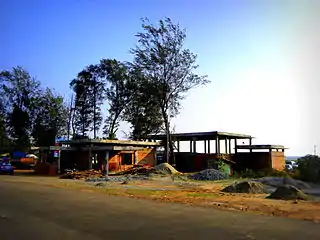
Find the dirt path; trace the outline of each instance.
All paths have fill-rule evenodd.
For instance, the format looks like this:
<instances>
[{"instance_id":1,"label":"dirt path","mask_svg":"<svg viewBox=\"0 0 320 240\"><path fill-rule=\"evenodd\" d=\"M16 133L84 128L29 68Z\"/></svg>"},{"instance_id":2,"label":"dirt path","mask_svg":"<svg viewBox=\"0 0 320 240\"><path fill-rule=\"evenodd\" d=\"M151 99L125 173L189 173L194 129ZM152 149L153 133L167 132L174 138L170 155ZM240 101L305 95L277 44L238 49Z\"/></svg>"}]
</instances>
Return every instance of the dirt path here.
<instances>
[{"instance_id":1,"label":"dirt path","mask_svg":"<svg viewBox=\"0 0 320 240\"><path fill-rule=\"evenodd\" d=\"M83 191L51 187L42 185L19 182L17 177L14 181L6 181L6 177L0 177L0 197L1 201L0 208L0 225L1 239L87 239L145 239L149 238L158 239L288 239L320 239L319 225L315 223L274 217L265 217L253 214L232 212L196 207L189 207L181 205L148 201L123 197L111 196L91 191Z\"/></svg>"}]
</instances>

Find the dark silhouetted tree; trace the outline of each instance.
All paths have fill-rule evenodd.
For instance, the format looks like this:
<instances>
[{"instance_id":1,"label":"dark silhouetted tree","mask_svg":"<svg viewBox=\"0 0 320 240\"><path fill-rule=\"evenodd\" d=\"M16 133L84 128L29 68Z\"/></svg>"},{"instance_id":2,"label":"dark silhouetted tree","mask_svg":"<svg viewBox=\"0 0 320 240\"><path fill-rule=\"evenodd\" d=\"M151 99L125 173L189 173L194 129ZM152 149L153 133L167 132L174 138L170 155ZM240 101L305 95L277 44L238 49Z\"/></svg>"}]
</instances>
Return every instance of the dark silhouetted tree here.
<instances>
[{"instance_id":1,"label":"dark silhouetted tree","mask_svg":"<svg viewBox=\"0 0 320 240\"><path fill-rule=\"evenodd\" d=\"M186 38L186 33L185 29L181 29L179 25L172 22L168 17L159 21L158 25L151 24L148 19L143 19L142 24L143 32L137 33L138 42L137 46L130 51L134 56L133 64L135 69L139 69L150 83L146 93L151 98L158 102L167 137L167 142L166 146L167 158L174 160L173 152L174 148L170 136L170 119L178 114L181 107L181 101L185 98L188 91L200 85L206 84L209 82L206 76L200 76L194 72L197 68L196 61L197 56L188 49L183 46Z\"/></svg>"}]
</instances>

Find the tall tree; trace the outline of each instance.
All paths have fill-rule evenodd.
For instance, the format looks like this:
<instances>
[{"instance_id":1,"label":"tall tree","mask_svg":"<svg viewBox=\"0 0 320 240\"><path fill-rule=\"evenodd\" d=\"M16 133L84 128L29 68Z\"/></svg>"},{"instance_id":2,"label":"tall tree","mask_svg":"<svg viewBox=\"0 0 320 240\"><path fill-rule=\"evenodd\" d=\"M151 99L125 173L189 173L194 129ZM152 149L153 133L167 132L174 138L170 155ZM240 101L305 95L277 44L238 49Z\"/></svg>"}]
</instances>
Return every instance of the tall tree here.
<instances>
[{"instance_id":1,"label":"tall tree","mask_svg":"<svg viewBox=\"0 0 320 240\"><path fill-rule=\"evenodd\" d=\"M104 134L110 139L116 139L116 133L118 129L120 120L122 119L122 115L127 105L131 100L132 93L131 89L130 79L128 73L128 66L114 59L103 59L100 63L100 75L106 82L106 99L108 103L109 107L108 111L108 115L105 121Z\"/></svg>"},{"instance_id":2,"label":"tall tree","mask_svg":"<svg viewBox=\"0 0 320 240\"><path fill-rule=\"evenodd\" d=\"M54 144L57 137L61 137L67 135L68 113L68 108L64 102L63 97L58 95L54 93L51 89L47 88L38 98L34 100L34 104L35 112L34 121L32 135L37 146L50 146Z\"/></svg>"},{"instance_id":3,"label":"tall tree","mask_svg":"<svg viewBox=\"0 0 320 240\"><path fill-rule=\"evenodd\" d=\"M29 147L30 143L30 135L32 128L32 122L30 117L32 114L33 108L32 103L34 99L38 97L40 90L40 84L35 78L31 77L27 71L21 67L15 67L10 71L4 71L0 72L0 79L2 91L6 99L6 111L5 115L8 120L7 125L7 129L9 137L13 140L16 149L25 150Z\"/></svg>"},{"instance_id":4,"label":"tall tree","mask_svg":"<svg viewBox=\"0 0 320 240\"><path fill-rule=\"evenodd\" d=\"M104 88L105 84L100 76L101 72L98 65L91 65L82 70L79 74L78 72L77 78L71 81L70 85L73 90L75 94L74 113L76 121L74 122L75 126L76 134L86 136L93 130L94 134L94 138L96 138L100 127L102 122L101 106L105 97L105 92Z\"/></svg>"},{"instance_id":5,"label":"tall tree","mask_svg":"<svg viewBox=\"0 0 320 240\"><path fill-rule=\"evenodd\" d=\"M138 42L137 46L130 50L134 57L134 66L142 72L150 82L148 91L148 95L153 98L159 103L162 119L164 124L167 137L166 145L167 159L174 160L173 151L173 144L170 140L170 119L178 114L181 107L181 101L186 97L186 93L191 89L209 82L206 76L200 76L194 72L198 67L196 60L197 56L188 49L184 47L186 36L186 30L181 28L178 24L174 24L170 18L164 18L156 25L151 24L148 19L142 19L142 25L143 31L137 34Z\"/></svg>"},{"instance_id":6,"label":"tall tree","mask_svg":"<svg viewBox=\"0 0 320 240\"><path fill-rule=\"evenodd\" d=\"M140 72L135 70L131 70L130 72L132 99L126 106L123 116L123 120L124 120L131 124L131 130L130 138L133 140L143 140L147 139L150 134L155 134L159 133L162 129L163 123L160 109L159 104L156 99L151 97L147 94L148 92L150 82Z\"/></svg>"}]
</instances>

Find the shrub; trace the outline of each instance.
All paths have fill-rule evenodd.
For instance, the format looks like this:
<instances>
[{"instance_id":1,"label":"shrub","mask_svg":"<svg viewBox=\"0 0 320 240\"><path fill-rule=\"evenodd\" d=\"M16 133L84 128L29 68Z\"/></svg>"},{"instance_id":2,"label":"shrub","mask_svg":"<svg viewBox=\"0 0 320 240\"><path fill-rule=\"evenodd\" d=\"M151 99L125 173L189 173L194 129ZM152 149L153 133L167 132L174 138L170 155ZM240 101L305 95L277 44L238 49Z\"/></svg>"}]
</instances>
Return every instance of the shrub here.
<instances>
[{"instance_id":1,"label":"shrub","mask_svg":"<svg viewBox=\"0 0 320 240\"><path fill-rule=\"evenodd\" d=\"M245 170L240 172L236 172L234 175L234 177L243 178L258 178L270 176L271 177L289 177L288 173L283 171L279 171L274 169L266 169L255 171L251 169L247 169Z\"/></svg>"},{"instance_id":2,"label":"shrub","mask_svg":"<svg viewBox=\"0 0 320 240\"><path fill-rule=\"evenodd\" d=\"M320 160L319 156L313 155L307 155L303 157L298 159L297 162L299 174L299 178L302 180L312 182L320 182Z\"/></svg>"}]
</instances>

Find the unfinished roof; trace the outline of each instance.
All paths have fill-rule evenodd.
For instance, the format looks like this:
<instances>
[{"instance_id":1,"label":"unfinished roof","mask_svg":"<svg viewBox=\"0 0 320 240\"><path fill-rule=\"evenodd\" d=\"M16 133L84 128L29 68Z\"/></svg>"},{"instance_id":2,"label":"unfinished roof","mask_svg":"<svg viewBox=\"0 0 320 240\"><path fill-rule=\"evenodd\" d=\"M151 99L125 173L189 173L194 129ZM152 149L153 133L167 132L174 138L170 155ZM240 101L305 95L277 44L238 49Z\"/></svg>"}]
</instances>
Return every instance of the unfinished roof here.
<instances>
[{"instance_id":1,"label":"unfinished roof","mask_svg":"<svg viewBox=\"0 0 320 240\"><path fill-rule=\"evenodd\" d=\"M248 139L253 138L251 135L234 133L224 132L214 131L210 131L212 132L201 132L183 133L171 134L172 137L177 141L182 141L201 140L215 140L217 136L220 140L222 138L235 139L235 138L240 139ZM163 135L151 135L150 134L149 139L162 140L166 139L166 134L161 134Z\"/></svg>"},{"instance_id":2,"label":"unfinished roof","mask_svg":"<svg viewBox=\"0 0 320 240\"><path fill-rule=\"evenodd\" d=\"M272 149L288 149L286 148L282 145L237 145L237 149L255 149L259 150Z\"/></svg>"},{"instance_id":3,"label":"unfinished roof","mask_svg":"<svg viewBox=\"0 0 320 240\"><path fill-rule=\"evenodd\" d=\"M75 140L59 141L59 143L69 145L103 145L122 146L142 146L146 147L151 146L160 146L160 143L156 142L148 142L140 141L120 140L111 140L107 139L103 140L97 139L78 139L80 140Z\"/></svg>"}]
</instances>

